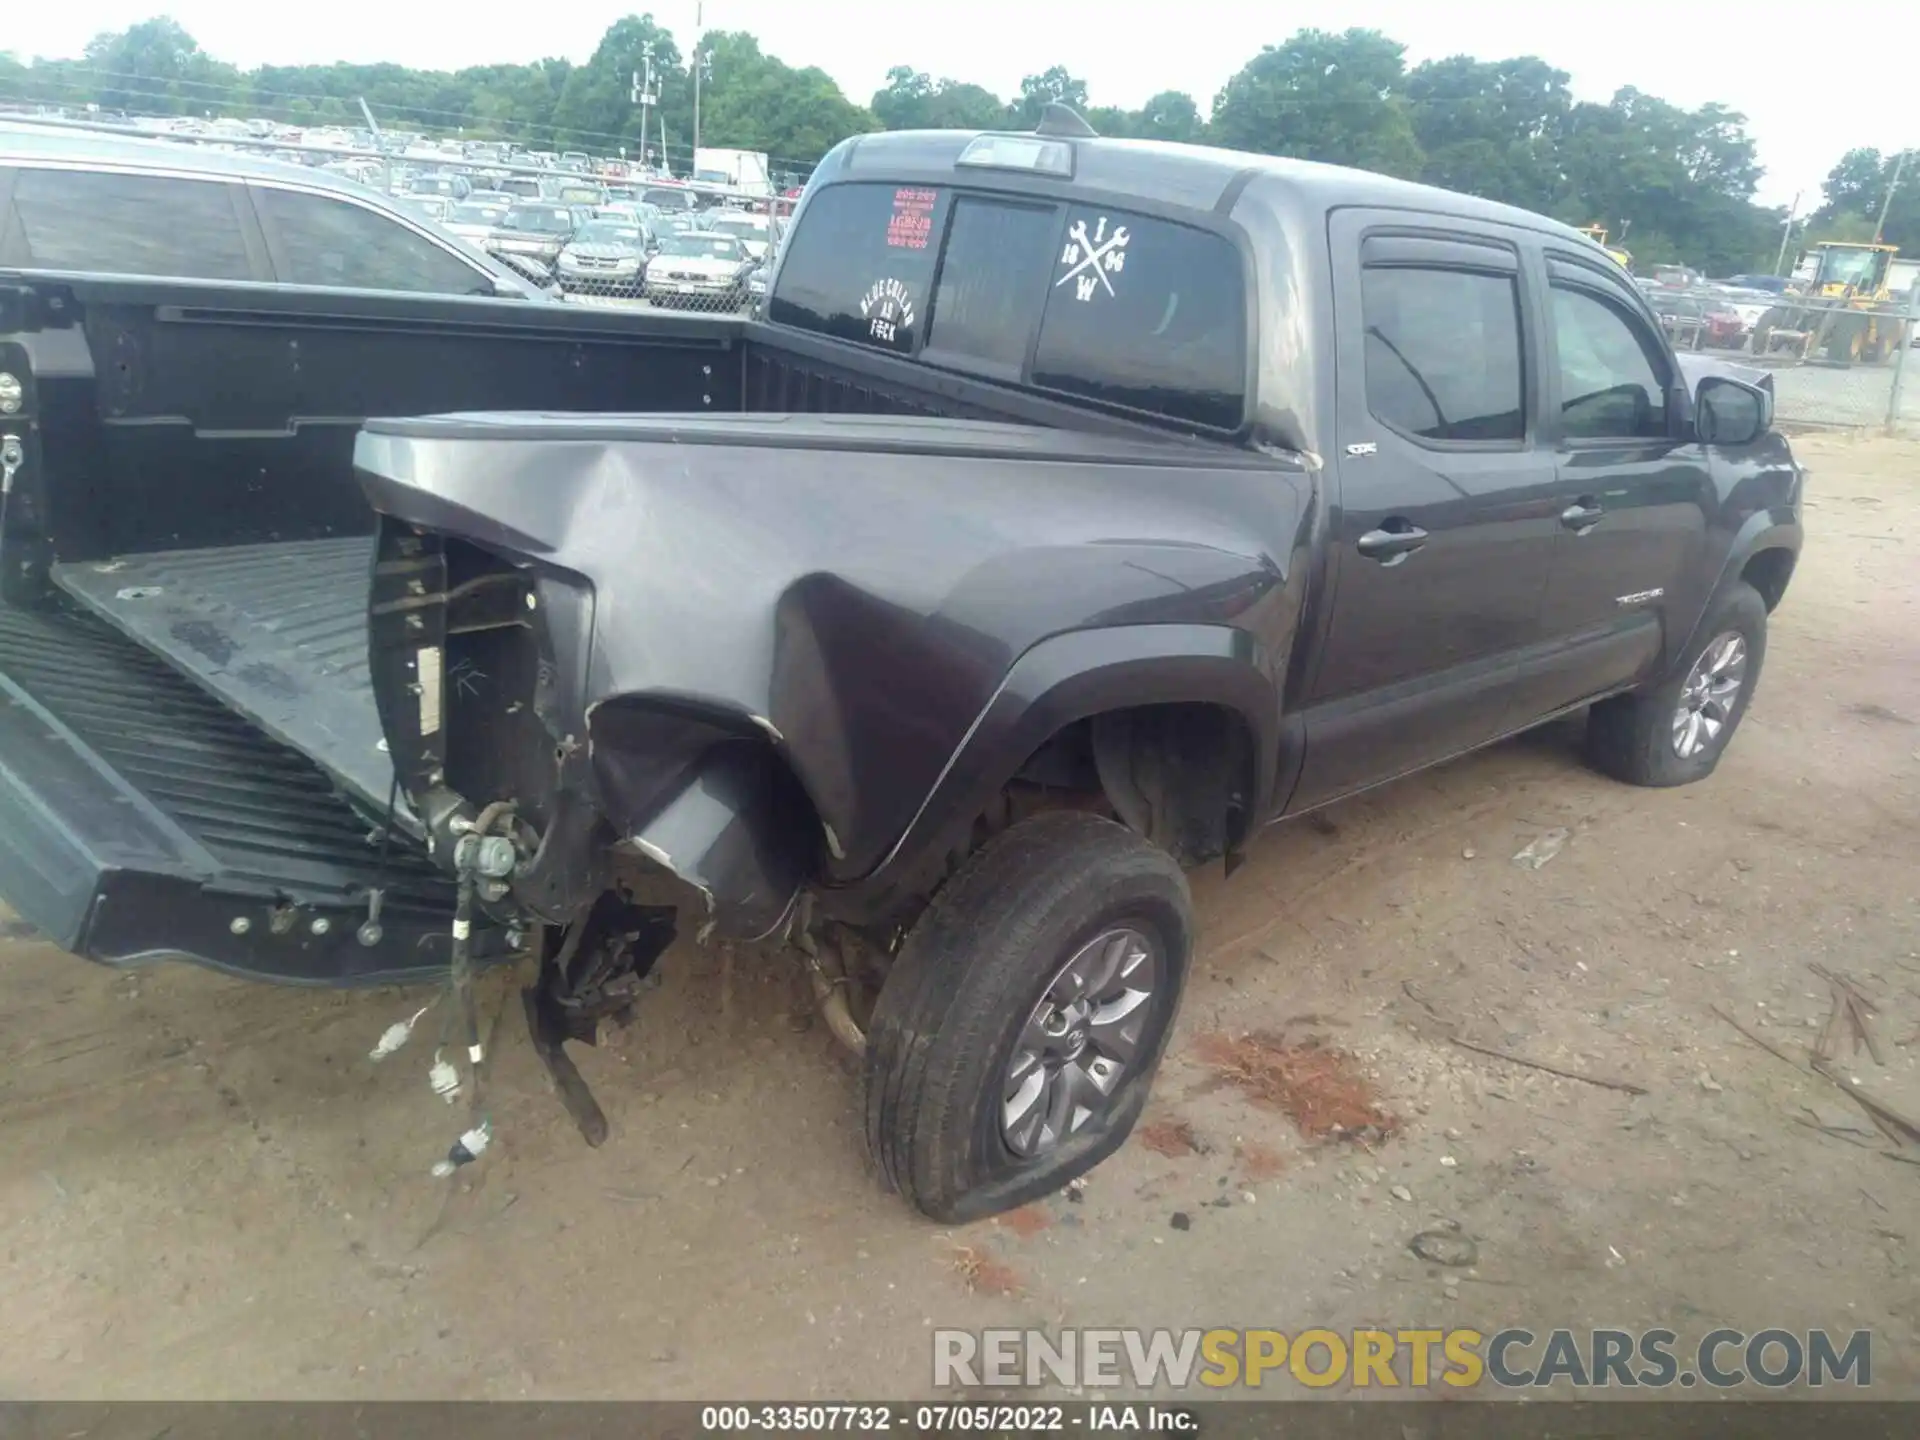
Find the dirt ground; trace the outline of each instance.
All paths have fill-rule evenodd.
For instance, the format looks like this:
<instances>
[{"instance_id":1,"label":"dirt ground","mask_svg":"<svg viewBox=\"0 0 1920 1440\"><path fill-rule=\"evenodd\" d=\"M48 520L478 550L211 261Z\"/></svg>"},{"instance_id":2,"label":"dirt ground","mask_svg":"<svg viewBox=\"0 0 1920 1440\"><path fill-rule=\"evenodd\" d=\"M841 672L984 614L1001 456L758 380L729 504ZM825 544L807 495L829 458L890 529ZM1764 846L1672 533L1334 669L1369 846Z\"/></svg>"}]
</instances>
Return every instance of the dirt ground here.
<instances>
[{"instance_id":1,"label":"dirt ground","mask_svg":"<svg viewBox=\"0 0 1920 1440\"><path fill-rule=\"evenodd\" d=\"M614 1125L604 1149L585 1149L550 1094L513 1013L501 1027L496 1150L452 1185L426 1174L458 1128L426 1086L424 1045L373 1066L367 1050L420 996L276 991L177 967L110 974L28 940L0 944L0 1391L20 1397L899 1397L930 1391L930 1325L1590 1326L1871 1328L1878 1394L1920 1394L1920 1178L1845 1094L1743 1038L1716 1010L1801 1057L1830 1010L1818 964L1859 986L1886 1064L1844 1050L1840 1072L1920 1115L1920 442L1807 440L1809 547L1773 633L1758 699L1719 775L1691 789L1637 792L1591 775L1575 759L1576 724L1532 735L1269 835L1234 879L1197 877L1204 948L1144 1135L1093 1176L1082 1193L955 1233L924 1223L877 1189L863 1165L855 1075L818 1026L797 1034L786 976L688 947L668 956L664 985L620 1044L581 1059ZM1218 1077L1226 1040L1250 1032L1324 1040L1350 1053L1400 1128L1377 1145L1315 1140ZM1478 1250L1472 1268L1443 1269L1408 1252L1414 1233L1455 1224ZM1559 1077L1457 1046L1452 1037L1645 1089L1644 1097ZM1511 857L1554 829L1565 847L1538 870Z\"/></svg>"}]
</instances>

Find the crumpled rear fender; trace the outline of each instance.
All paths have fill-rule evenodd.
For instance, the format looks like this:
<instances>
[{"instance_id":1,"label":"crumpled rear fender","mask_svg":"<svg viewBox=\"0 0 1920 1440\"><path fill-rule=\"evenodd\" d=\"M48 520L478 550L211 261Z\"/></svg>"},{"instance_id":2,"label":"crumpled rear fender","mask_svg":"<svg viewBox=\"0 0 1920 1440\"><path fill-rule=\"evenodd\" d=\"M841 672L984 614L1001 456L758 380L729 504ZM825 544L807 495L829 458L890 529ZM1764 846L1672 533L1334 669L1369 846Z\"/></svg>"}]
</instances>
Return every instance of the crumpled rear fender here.
<instances>
[{"instance_id":1,"label":"crumpled rear fender","mask_svg":"<svg viewBox=\"0 0 1920 1440\"><path fill-rule=\"evenodd\" d=\"M617 834L635 849L698 891L705 901L707 933L748 941L763 939L781 926L818 859L821 826L792 772L764 735L741 733L731 718L685 709L633 703L611 703L597 708L590 720L592 770L602 805Z\"/></svg>"}]
</instances>

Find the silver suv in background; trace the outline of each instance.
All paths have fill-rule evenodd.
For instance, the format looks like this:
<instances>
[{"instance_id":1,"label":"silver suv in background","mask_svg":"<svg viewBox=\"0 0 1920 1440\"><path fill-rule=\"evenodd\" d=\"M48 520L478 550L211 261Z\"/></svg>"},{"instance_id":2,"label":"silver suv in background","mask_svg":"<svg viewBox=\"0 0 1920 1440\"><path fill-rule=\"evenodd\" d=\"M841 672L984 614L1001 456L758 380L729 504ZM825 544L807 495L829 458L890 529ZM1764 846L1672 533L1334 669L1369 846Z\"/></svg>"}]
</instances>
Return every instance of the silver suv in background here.
<instances>
[{"instance_id":1,"label":"silver suv in background","mask_svg":"<svg viewBox=\"0 0 1920 1440\"><path fill-rule=\"evenodd\" d=\"M540 288L417 212L349 180L302 166L180 145L0 122L0 269L9 269L438 294L543 298Z\"/></svg>"}]
</instances>

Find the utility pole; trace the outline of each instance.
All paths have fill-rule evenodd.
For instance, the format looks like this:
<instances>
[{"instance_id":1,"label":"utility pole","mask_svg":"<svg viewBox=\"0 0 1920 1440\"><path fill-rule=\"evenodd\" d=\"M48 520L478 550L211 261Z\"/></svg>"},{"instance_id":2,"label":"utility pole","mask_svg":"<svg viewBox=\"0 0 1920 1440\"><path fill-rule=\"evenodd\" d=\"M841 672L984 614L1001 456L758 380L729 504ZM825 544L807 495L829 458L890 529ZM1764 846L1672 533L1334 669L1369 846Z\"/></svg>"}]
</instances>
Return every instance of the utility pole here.
<instances>
[{"instance_id":1,"label":"utility pole","mask_svg":"<svg viewBox=\"0 0 1920 1440\"><path fill-rule=\"evenodd\" d=\"M1880 243L1892 200L1899 185L1909 151L1902 149L1896 159L1896 164L1885 195L1871 243L1876 245Z\"/></svg>"},{"instance_id":2,"label":"utility pole","mask_svg":"<svg viewBox=\"0 0 1920 1440\"><path fill-rule=\"evenodd\" d=\"M695 40L693 54L693 86L692 141L694 149L694 157L690 167L690 174L697 169L697 156L700 140L700 117L701 89L704 76L710 72L710 56L704 51L703 14L703 4L696 3Z\"/></svg>"},{"instance_id":3,"label":"utility pole","mask_svg":"<svg viewBox=\"0 0 1920 1440\"><path fill-rule=\"evenodd\" d=\"M1775 276L1785 274L1785 260L1803 191L1796 193L1783 226L1783 233L1774 271Z\"/></svg>"},{"instance_id":4,"label":"utility pole","mask_svg":"<svg viewBox=\"0 0 1920 1440\"><path fill-rule=\"evenodd\" d=\"M632 101L640 107L641 113L640 135L641 163L643 174L646 168L647 111L658 102L653 64L653 41L643 42L641 57L643 71L635 71L632 78Z\"/></svg>"}]
</instances>

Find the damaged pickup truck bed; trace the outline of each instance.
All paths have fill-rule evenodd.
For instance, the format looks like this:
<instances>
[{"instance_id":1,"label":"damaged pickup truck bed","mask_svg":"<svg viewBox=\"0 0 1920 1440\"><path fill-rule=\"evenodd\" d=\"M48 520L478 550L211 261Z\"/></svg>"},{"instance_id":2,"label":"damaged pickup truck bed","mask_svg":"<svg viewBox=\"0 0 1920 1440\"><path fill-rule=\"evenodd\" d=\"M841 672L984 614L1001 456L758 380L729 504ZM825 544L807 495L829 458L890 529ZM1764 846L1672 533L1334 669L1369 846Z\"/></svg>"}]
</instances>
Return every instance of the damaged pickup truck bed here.
<instances>
[{"instance_id":1,"label":"damaged pickup truck bed","mask_svg":"<svg viewBox=\"0 0 1920 1440\"><path fill-rule=\"evenodd\" d=\"M0 535L0 892L64 946L115 964L163 954L307 984L453 977L501 953L532 952L539 978L526 994L537 1044L590 1140L606 1127L561 1047L632 1007L636 985L676 934L797 950L837 1036L865 1053L869 1138L885 1178L929 1216L961 1220L1017 1204L1080 1175L1125 1140L1168 1039L1194 940L1184 866L1237 858L1260 827L1584 706L1594 762L1629 783L1675 785L1710 774L1744 713L1798 549L1800 480L1759 375L1680 365L1630 281L1587 238L1533 214L1362 174L1219 151L1100 140L1058 111L1033 135L895 134L849 140L819 166L776 266L763 325L499 303L16 275L0 287L0 364L25 397L4 422L9 501Z\"/></svg>"}]
</instances>

